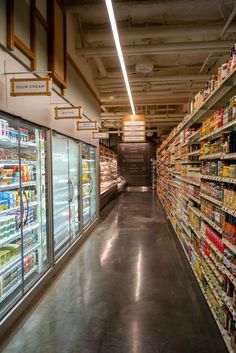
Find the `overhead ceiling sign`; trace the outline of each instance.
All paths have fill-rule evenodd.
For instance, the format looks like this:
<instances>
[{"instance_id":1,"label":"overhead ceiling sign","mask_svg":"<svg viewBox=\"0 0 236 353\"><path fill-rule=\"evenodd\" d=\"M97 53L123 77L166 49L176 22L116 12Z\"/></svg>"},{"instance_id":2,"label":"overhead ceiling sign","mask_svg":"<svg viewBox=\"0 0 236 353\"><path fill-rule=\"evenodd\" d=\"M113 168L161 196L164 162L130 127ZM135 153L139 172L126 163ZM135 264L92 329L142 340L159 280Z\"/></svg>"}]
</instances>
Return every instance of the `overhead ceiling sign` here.
<instances>
[{"instance_id":1,"label":"overhead ceiling sign","mask_svg":"<svg viewBox=\"0 0 236 353\"><path fill-rule=\"evenodd\" d=\"M80 119L81 117L81 107L79 106L75 107L56 107L55 110L55 119L59 120L62 119Z\"/></svg>"},{"instance_id":2,"label":"overhead ceiling sign","mask_svg":"<svg viewBox=\"0 0 236 353\"><path fill-rule=\"evenodd\" d=\"M103 132L93 132L93 138L96 139L109 139L109 132L107 131Z\"/></svg>"},{"instance_id":3,"label":"overhead ceiling sign","mask_svg":"<svg viewBox=\"0 0 236 353\"><path fill-rule=\"evenodd\" d=\"M85 121L87 122L83 121L85 122L77 122L77 130L96 130L97 128L97 122L93 121Z\"/></svg>"},{"instance_id":4,"label":"overhead ceiling sign","mask_svg":"<svg viewBox=\"0 0 236 353\"><path fill-rule=\"evenodd\" d=\"M31 96L42 95L46 95L50 96L51 94L51 79L47 77L48 78L24 78L18 79L12 78L11 81L11 90L10 95L13 96Z\"/></svg>"},{"instance_id":5,"label":"overhead ceiling sign","mask_svg":"<svg viewBox=\"0 0 236 353\"><path fill-rule=\"evenodd\" d=\"M123 141L126 142L145 142L146 135L146 131L145 116L143 115L127 115L123 117Z\"/></svg>"}]
</instances>

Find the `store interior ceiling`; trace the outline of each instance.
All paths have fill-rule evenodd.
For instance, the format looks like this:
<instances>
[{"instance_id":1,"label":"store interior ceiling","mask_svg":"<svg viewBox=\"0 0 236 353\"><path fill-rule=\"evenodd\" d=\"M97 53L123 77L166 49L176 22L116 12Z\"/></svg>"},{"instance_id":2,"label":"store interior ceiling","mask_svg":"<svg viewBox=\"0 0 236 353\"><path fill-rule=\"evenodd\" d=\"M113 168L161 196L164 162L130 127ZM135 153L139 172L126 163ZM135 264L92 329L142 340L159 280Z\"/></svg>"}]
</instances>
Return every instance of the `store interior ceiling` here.
<instances>
[{"instance_id":1,"label":"store interior ceiling","mask_svg":"<svg viewBox=\"0 0 236 353\"><path fill-rule=\"evenodd\" d=\"M168 134L183 118L189 109L190 101L199 90L204 87L211 75L216 73L219 66L227 61L230 49L236 41L236 0L231 0L113 0L113 5L133 98L137 114L145 114L148 129L158 132L158 137L163 140ZM72 12L77 24L78 32L77 54L84 57L90 65L95 83L100 96L102 127L113 131L122 129L122 116L131 113L130 106L110 26L105 0L63 0L67 10Z\"/></svg>"}]
</instances>

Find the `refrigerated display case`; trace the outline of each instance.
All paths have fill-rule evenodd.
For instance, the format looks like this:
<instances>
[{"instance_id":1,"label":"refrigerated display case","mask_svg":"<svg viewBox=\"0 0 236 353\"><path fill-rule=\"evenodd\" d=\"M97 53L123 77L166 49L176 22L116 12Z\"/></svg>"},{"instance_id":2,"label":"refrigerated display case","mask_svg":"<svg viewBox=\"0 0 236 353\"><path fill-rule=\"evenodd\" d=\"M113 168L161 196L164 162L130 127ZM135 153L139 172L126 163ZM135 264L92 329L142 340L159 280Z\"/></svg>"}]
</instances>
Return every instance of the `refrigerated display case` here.
<instances>
[{"instance_id":1,"label":"refrigerated display case","mask_svg":"<svg viewBox=\"0 0 236 353\"><path fill-rule=\"evenodd\" d=\"M112 188L117 186L117 155L111 150L102 146L100 146L100 194L101 196Z\"/></svg>"},{"instance_id":2,"label":"refrigerated display case","mask_svg":"<svg viewBox=\"0 0 236 353\"><path fill-rule=\"evenodd\" d=\"M48 222L46 202L47 185L46 172L46 138L47 130L15 118L7 114L0 113L0 317L2 318L6 313L33 285L45 271L49 267L48 234Z\"/></svg>"},{"instance_id":3,"label":"refrigerated display case","mask_svg":"<svg viewBox=\"0 0 236 353\"><path fill-rule=\"evenodd\" d=\"M79 142L59 134L53 132L52 143L53 175L53 201L54 223L54 253L56 259L63 253L80 234L80 201L79 197L80 193L80 148Z\"/></svg>"},{"instance_id":4,"label":"refrigerated display case","mask_svg":"<svg viewBox=\"0 0 236 353\"><path fill-rule=\"evenodd\" d=\"M82 146L82 172L83 194L83 227L86 228L97 218L97 186L96 163L96 150L93 146L83 143Z\"/></svg>"}]
</instances>

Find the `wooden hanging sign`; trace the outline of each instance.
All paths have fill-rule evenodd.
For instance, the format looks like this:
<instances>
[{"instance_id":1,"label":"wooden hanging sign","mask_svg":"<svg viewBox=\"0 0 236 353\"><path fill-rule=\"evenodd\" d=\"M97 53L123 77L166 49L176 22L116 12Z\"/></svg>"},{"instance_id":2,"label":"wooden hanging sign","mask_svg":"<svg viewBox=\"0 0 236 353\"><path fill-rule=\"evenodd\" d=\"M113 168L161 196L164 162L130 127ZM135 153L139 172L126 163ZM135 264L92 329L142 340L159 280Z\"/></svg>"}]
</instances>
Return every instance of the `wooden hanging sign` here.
<instances>
[{"instance_id":1,"label":"wooden hanging sign","mask_svg":"<svg viewBox=\"0 0 236 353\"><path fill-rule=\"evenodd\" d=\"M145 136L123 136L123 141L126 142L145 142L146 140L145 141Z\"/></svg>"},{"instance_id":2,"label":"wooden hanging sign","mask_svg":"<svg viewBox=\"0 0 236 353\"><path fill-rule=\"evenodd\" d=\"M93 139L109 139L109 132L107 131L103 132L93 132Z\"/></svg>"},{"instance_id":3,"label":"wooden hanging sign","mask_svg":"<svg viewBox=\"0 0 236 353\"><path fill-rule=\"evenodd\" d=\"M10 80L11 84L11 90L10 95L15 97L16 96L30 96L45 95L50 96L51 94L51 78L47 77L48 78L25 78L17 79L13 78Z\"/></svg>"},{"instance_id":4,"label":"wooden hanging sign","mask_svg":"<svg viewBox=\"0 0 236 353\"><path fill-rule=\"evenodd\" d=\"M82 122L77 122L77 130L96 130L97 128L97 122L93 121L84 121Z\"/></svg>"},{"instance_id":5,"label":"wooden hanging sign","mask_svg":"<svg viewBox=\"0 0 236 353\"><path fill-rule=\"evenodd\" d=\"M81 117L81 107L79 106L75 106L77 107L56 107L55 110L55 118L56 120L67 119L80 119Z\"/></svg>"}]
</instances>

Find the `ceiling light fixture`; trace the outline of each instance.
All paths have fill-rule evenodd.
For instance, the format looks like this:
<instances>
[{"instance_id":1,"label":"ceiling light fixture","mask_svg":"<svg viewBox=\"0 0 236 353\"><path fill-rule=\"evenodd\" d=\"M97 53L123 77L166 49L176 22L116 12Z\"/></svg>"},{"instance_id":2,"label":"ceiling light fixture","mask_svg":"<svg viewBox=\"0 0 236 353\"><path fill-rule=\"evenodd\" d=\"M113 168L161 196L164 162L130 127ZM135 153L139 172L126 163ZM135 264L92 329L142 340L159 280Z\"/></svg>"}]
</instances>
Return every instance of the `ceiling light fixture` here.
<instances>
[{"instance_id":1,"label":"ceiling light fixture","mask_svg":"<svg viewBox=\"0 0 236 353\"><path fill-rule=\"evenodd\" d=\"M119 36L118 32L115 18L112 4L112 0L105 0L108 13L112 30L115 43L117 52L119 59L124 79L129 99L131 107L132 113L134 116L135 114L135 110L132 96L130 87L127 73L123 55L120 43Z\"/></svg>"}]
</instances>

